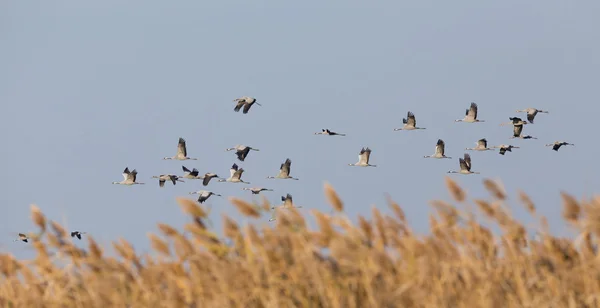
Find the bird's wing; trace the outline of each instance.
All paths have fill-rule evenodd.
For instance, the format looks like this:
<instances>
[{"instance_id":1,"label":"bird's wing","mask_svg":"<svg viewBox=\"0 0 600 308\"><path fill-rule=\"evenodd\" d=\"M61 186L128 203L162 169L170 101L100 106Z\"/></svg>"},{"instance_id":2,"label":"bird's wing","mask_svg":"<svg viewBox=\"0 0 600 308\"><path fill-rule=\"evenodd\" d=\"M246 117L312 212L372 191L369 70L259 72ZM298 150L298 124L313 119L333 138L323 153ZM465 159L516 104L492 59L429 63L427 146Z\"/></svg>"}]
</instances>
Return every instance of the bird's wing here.
<instances>
[{"instance_id":1,"label":"bird's wing","mask_svg":"<svg viewBox=\"0 0 600 308\"><path fill-rule=\"evenodd\" d=\"M473 102L474 103L471 103L470 107L467 113L467 115L475 119L477 118L478 108L477 104Z\"/></svg>"},{"instance_id":2,"label":"bird's wing","mask_svg":"<svg viewBox=\"0 0 600 308\"><path fill-rule=\"evenodd\" d=\"M513 136L516 137L520 137L523 129L523 125L522 124L520 125L513 125Z\"/></svg>"},{"instance_id":3,"label":"bird's wing","mask_svg":"<svg viewBox=\"0 0 600 308\"><path fill-rule=\"evenodd\" d=\"M413 113L409 111L407 115L407 123L405 123L409 126L416 126L416 121L415 117Z\"/></svg>"},{"instance_id":4,"label":"bird's wing","mask_svg":"<svg viewBox=\"0 0 600 308\"><path fill-rule=\"evenodd\" d=\"M487 148L487 141L484 137L482 140L481 138L478 142L478 146L479 145L484 148Z\"/></svg>"},{"instance_id":5,"label":"bird's wing","mask_svg":"<svg viewBox=\"0 0 600 308\"><path fill-rule=\"evenodd\" d=\"M287 207L291 207L293 204L293 200L291 195L289 194L287 194L284 200L284 206Z\"/></svg>"},{"instance_id":6,"label":"bird's wing","mask_svg":"<svg viewBox=\"0 0 600 308\"><path fill-rule=\"evenodd\" d=\"M238 101L235 107L234 106L234 111L238 113L241 108L241 107L245 105L245 101L243 100L238 100Z\"/></svg>"},{"instance_id":7,"label":"bird's wing","mask_svg":"<svg viewBox=\"0 0 600 308\"><path fill-rule=\"evenodd\" d=\"M182 166L182 170L186 173L191 173L191 171L187 168L184 166Z\"/></svg>"},{"instance_id":8,"label":"bird's wing","mask_svg":"<svg viewBox=\"0 0 600 308\"><path fill-rule=\"evenodd\" d=\"M536 115L536 113L528 113L527 116L527 120L531 123L533 124L534 119Z\"/></svg>"},{"instance_id":9,"label":"bird's wing","mask_svg":"<svg viewBox=\"0 0 600 308\"><path fill-rule=\"evenodd\" d=\"M365 155L366 151L365 148L362 148L359 154L359 162L357 163L364 163L365 161Z\"/></svg>"},{"instance_id":10,"label":"bird's wing","mask_svg":"<svg viewBox=\"0 0 600 308\"><path fill-rule=\"evenodd\" d=\"M239 179L241 179L242 174L244 171L244 169L242 168L240 169L236 171L235 170L234 177L235 177Z\"/></svg>"},{"instance_id":11,"label":"bird's wing","mask_svg":"<svg viewBox=\"0 0 600 308\"><path fill-rule=\"evenodd\" d=\"M365 158L365 162L368 163L369 163L371 151L369 148L366 148L365 153L363 154Z\"/></svg>"},{"instance_id":12,"label":"bird's wing","mask_svg":"<svg viewBox=\"0 0 600 308\"><path fill-rule=\"evenodd\" d=\"M169 175L169 179L171 180L174 185L176 185L177 177L173 175Z\"/></svg>"},{"instance_id":13,"label":"bird's wing","mask_svg":"<svg viewBox=\"0 0 600 308\"><path fill-rule=\"evenodd\" d=\"M468 168L467 170L470 170L472 165L471 164L471 158L469 154L465 153L464 157L464 161L466 164Z\"/></svg>"},{"instance_id":14,"label":"bird's wing","mask_svg":"<svg viewBox=\"0 0 600 308\"><path fill-rule=\"evenodd\" d=\"M445 154L445 144L443 140L439 139L438 140L436 147L436 153L443 155Z\"/></svg>"},{"instance_id":15,"label":"bird's wing","mask_svg":"<svg viewBox=\"0 0 600 308\"><path fill-rule=\"evenodd\" d=\"M286 174L284 175L289 175L289 174L291 170L291 161L288 157L284 163L283 165L282 163L282 168L280 170Z\"/></svg>"},{"instance_id":16,"label":"bird's wing","mask_svg":"<svg viewBox=\"0 0 600 308\"><path fill-rule=\"evenodd\" d=\"M468 166L463 158L459 158L460 169L463 170L468 170Z\"/></svg>"},{"instance_id":17,"label":"bird's wing","mask_svg":"<svg viewBox=\"0 0 600 308\"><path fill-rule=\"evenodd\" d=\"M254 103L254 101L253 101L249 103L248 102L244 105L243 112L245 114L247 114L249 110Z\"/></svg>"},{"instance_id":18,"label":"bird's wing","mask_svg":"<svg viewBox=\"0 0 600 308\"><path fill-rule=\"evenodd\" d=\"M164 187L165 181L164 179L159 179L159 187Z\"/></svg>"},{"instance_id":19,"label":"bird's wing","mask_svg":"<svg viewBox=\"0 0 600 308\"><path fill-rule=\"evenodd\" d=\"M135 169L128 175L128 179L132 182L135 183L137 176L137 171Z\"/></svg>"},{"instance_id":20,"label":"bird's wing","mask_svg":"<svg viewBox=\"0 0 600 308\"><path fill-rule=\"evenodd\" d=\"M184 156L182 157L187 157L186 142L183 138L179 138L178 147L178 154L180 154Z\"/></svg>"},{"instance_id":21,"label":"bird's wing","mask_svg":"<svg viewBox=\"0 0 600 308\"><path fill-rule=\"evenodd\" d=\"M209 183L211 179L212 178L205 175L202 183L203 183L204 186L207 186ZM233 176L233 173L232 174Z\"/></svg>"},{"instance_id":22,"label":"bird's wing","mask_svg":"<svg viewBox=\"0 0 600 308\"><path fill-rule=\"evenodd\" d=\"M250 150L251 149L247 147L242 150L235 151L237 156L240 161L244 161L248 154Z\"/></svg>"}]
</instances>

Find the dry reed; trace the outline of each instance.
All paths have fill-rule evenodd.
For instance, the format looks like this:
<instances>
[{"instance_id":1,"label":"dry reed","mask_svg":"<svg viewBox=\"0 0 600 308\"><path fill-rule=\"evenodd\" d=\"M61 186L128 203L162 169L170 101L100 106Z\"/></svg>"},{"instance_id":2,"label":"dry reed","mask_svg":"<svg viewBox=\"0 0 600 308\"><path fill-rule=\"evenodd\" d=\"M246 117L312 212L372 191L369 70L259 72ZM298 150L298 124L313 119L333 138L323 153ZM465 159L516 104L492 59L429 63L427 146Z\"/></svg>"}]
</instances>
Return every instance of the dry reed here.
<instances>
[{"instance_id":1,"label":"dry reed","mask_svg":"<svg viewBox=\"0 0 600 308\"><path fill-rule=\"evenodd\" d=\"M563 217L579 235L573 240L550 236L546 218L539 216L540 229L536 238L528 236L526 227L511 216L506 203L507 194L501 184L486 179L483 184L493 196L492 200L473 200L486 219L500 226L501 234L495 234L476 219L476 215L465 209L467 197L464 189L449 178L445 181L450 194L459 206L440 200L430 202L435 211L429 216L431 234L418 236L412 232L402 208L388 197L388 203L394 215L387 216L373 206L371 219L359 215L357 226L343 215L330 215L311 209L318 226L317 230L309 230L301 212L293 208L288 211L278 211L276 224L258 229L254 224L241 225L227 216L223 216L223 233L231 242L223 242L202 222L209 215L195 200L176 198L181 208L193 221L185 225L186 234L169 225L158 223L159 234L148 233L153 254L137 256L131 243L121 239L112 243L118 257L109 257L90 235L86 249L76 248L62 225L48 220L36 206L31 206L31 218L40 231L30 244L38 254L29 262L16 260L11 254L0 254L0 307L598 307L600 303L600 258L596 250L600 233L600 198L580 201L563 192ZM271 208L268 202L256 206L240 199L232 198L231 202L239 212L248 217L259 218ZM343 203L332 187L325 183L325 195L336 212L344 213ZM525 193L519 191L519 200L532 215L537 215L535 205ZM55 262L56 255L69 265L60 267Z\"/></svg>"}]
</instances>

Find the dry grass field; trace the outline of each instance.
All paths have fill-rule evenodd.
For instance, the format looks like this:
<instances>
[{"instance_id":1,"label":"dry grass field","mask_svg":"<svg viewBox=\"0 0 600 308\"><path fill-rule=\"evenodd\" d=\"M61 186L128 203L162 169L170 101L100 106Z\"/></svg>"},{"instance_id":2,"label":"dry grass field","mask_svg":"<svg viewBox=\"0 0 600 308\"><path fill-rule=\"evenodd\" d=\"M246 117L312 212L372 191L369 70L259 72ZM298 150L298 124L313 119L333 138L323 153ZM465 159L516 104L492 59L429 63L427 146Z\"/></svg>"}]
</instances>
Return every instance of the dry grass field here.
<instances>
[{"instance_id":1,"label":"dry grass field","mask_svg":"<svg viewBox=\"0 0 600 308\"><path fill-rule=\"evenodd\" d=\"M456 204L439 201L431 201L430 234L426 236L413 234L400 206L390 200L391 216L384 215L376 208L372 209L371 218L359 217L357 226L344 216L344 204L331 186L325 184L325 194L334 210L334 215L311 210L318 224L318 230L308 230L304 217L294 209L280 210L271 226L259 229L251 224L243 226L224 216L223 233L228 239L226 243L205 226L206 212L196 201L182 198L177 200L182 210L192 218L182 229L158 223L158 233L149 236L154 251L153 255L136 255L131 245L124 240L112 243L120 258L107 257L91 236L87 236L87 250L76 247L64 228L47 218L33 205L31 218L39 228L38 236L29 242L37 252L36 258L26 263L6 254L0 256L0 307L312 307L437 307L598 307L600 302L600 263L596 251L596 242L600 232L600 196L590 200L578 200L563 192L563 217L578 235L574 240L552 237L545 219L536 212L536 207L524 193L519 193L520 204L540 223L540 236L532 240L524 226L509 215L506 194L501 186L488 179L482 183L490 193L490 200L470 199L452 179L446 178L447 186ZM231 202L239 212L249 217L264 217L270 205L266 203L259 205L232 198ZM496 235L488 228L496 224L502 232ZM67 266L56 266L55 257L67 262Z\"/></svg>"}]
</instances>

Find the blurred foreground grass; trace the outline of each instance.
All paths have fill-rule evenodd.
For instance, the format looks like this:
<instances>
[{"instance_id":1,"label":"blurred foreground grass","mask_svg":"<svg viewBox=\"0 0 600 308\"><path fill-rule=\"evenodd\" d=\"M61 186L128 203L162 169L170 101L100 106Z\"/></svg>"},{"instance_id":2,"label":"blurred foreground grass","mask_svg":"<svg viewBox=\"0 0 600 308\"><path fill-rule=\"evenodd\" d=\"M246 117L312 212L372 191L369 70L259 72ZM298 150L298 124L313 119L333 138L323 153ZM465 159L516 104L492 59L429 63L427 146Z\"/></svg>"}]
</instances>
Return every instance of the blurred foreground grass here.
<instances>
[{"instance_id":1,"label":"blurred foreground grass","mask_svg":"<svg viewBox=\"0 0 600 308\"><path fill-rule=\"evenodd\" d=\"M391 216L385 216L376 208L372 208L372 219L358 216L358 226L343 215L343 202L327 183L324 191L336 214L331 215L312 210L318 225L318 230L307 229L304 217L294 209L280 210L273 225L259 230L253 225L240 226L228 217L224 217L223 233L229 240L226 244L205 226L206 212L198 203L191 199L177 198L181 209L194 219L181 230L165 224L157 224L161 235L149 234L154 255L136 255L131 244L124 240L112 243L120 258L106 257L91 235L87 237L88 248L84 250L75 246L62 226L45 218L38 208L32 205L32 219L41 231L30 243L37 252L36 259L26 263L8 254L0 255L0 307L344 307L598 307L600 302L600 265L595 244L600 233L600 197L579 201L563 192L563 217L579 235L573 240L550 236L545 218L538 215L535 206L523 192L519 194L520 202L540 224L539 236L534 239L528 237L526 227L510 216L503 188L489 179L482 182L493 197L489 200L467 200L465 193L452 179L446 178L447 187L458 206L442 201L431 201L435 214L429 215L430 233L427 237L413 234L401 208L390 199ZM231 201L240 213L250 217L259 217L272 206L267 203L256 205L232 197ZM496 224L502 232L495 236L487 226ZM473 213L463 210L472 202L480 213ZM57 266L55 258L68 262L66 266Z\"/></svg>"}]
</instances>

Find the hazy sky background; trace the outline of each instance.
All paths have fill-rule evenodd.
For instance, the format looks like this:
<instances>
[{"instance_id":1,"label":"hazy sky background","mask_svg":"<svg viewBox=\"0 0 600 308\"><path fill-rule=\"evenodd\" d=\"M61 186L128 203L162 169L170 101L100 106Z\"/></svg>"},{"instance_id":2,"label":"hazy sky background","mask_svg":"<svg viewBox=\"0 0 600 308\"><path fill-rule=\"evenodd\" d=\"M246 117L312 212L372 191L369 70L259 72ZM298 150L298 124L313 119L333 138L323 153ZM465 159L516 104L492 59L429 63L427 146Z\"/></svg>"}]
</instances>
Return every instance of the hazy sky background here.
<instances>
[{"instance_id":1,"label":"hazy sky background","mask_svg":"<svg viewBox=\"0 0 600 308\"><path fill-rule=\"evenodd\" d=\"M566 230L561 221L560 189L579 197L596 193L599 182L595 124L600 108L598 86L600 66L599 1L300 1L187 1L0 1L0 125L3 147L0 204L0 251L8 251L23 259L34 256L31 246L12 241L16 233L37 231L30 219L30 204L37 204L49 219L67 223L69 228L86 231L105 244L123 235L140 253L149 250L148 232L155 232L157 221L181 227L190 219L182 213L174 198L202 188L200 181L189 180L160 189L152 175L181 172L182 165L227 177L234 161L246 170L242 179L277 191L264 194L279 205L281 196L290 192L298 205L330 212L323 193L323 181L330 181L346 203L346 212L354 219L359 213L371 217L372 204L388 213L384 192L389 193L404 209L416 232L427 232L431 198L450 199L444 184L445 171L458 169L458 158L484 136L491 146L506 143L523 147L501 157L497 152L472 152L473 169L482 175L452 175L474 197L488 197L480 181L486 177L502 179L513 201L519 188L527 191L558 234ZM551 111L541 115L523 130L539 140L511 140L512 128L498 125L528 106ZM241 219L227 198L211 197L211 219L220 233L222 212ZM239 184L213 182L207 188L219 194L253 199ZM233 112L233 99L245 95L256 97L263 106L253 106L248 115ZM301 180L267 180L287 157L293 161L291 174ZM479 117L485 124L455 123L472 101L479 104ZM162 157L175 155L179 136L187 139L188 155L199 161L163 161ZM139 171L138 180L148 184L129 187L110 184L121 179L125 166ZM378 168L350 167L363 145L372 148L371 162ZM409 110L415 113L418 125L427 130L394 132ZM242 143L259 149L241 163L226 148ZM423 159L423 155L433 154L437 138L444 139L450 160ZM312 135L323 127L349 134L341 138ZM576 144L556 152L543 145L560 139ZM520 220L531 221L521 206L513 202L514 213Z\"/></svg>"}]
</instances>

